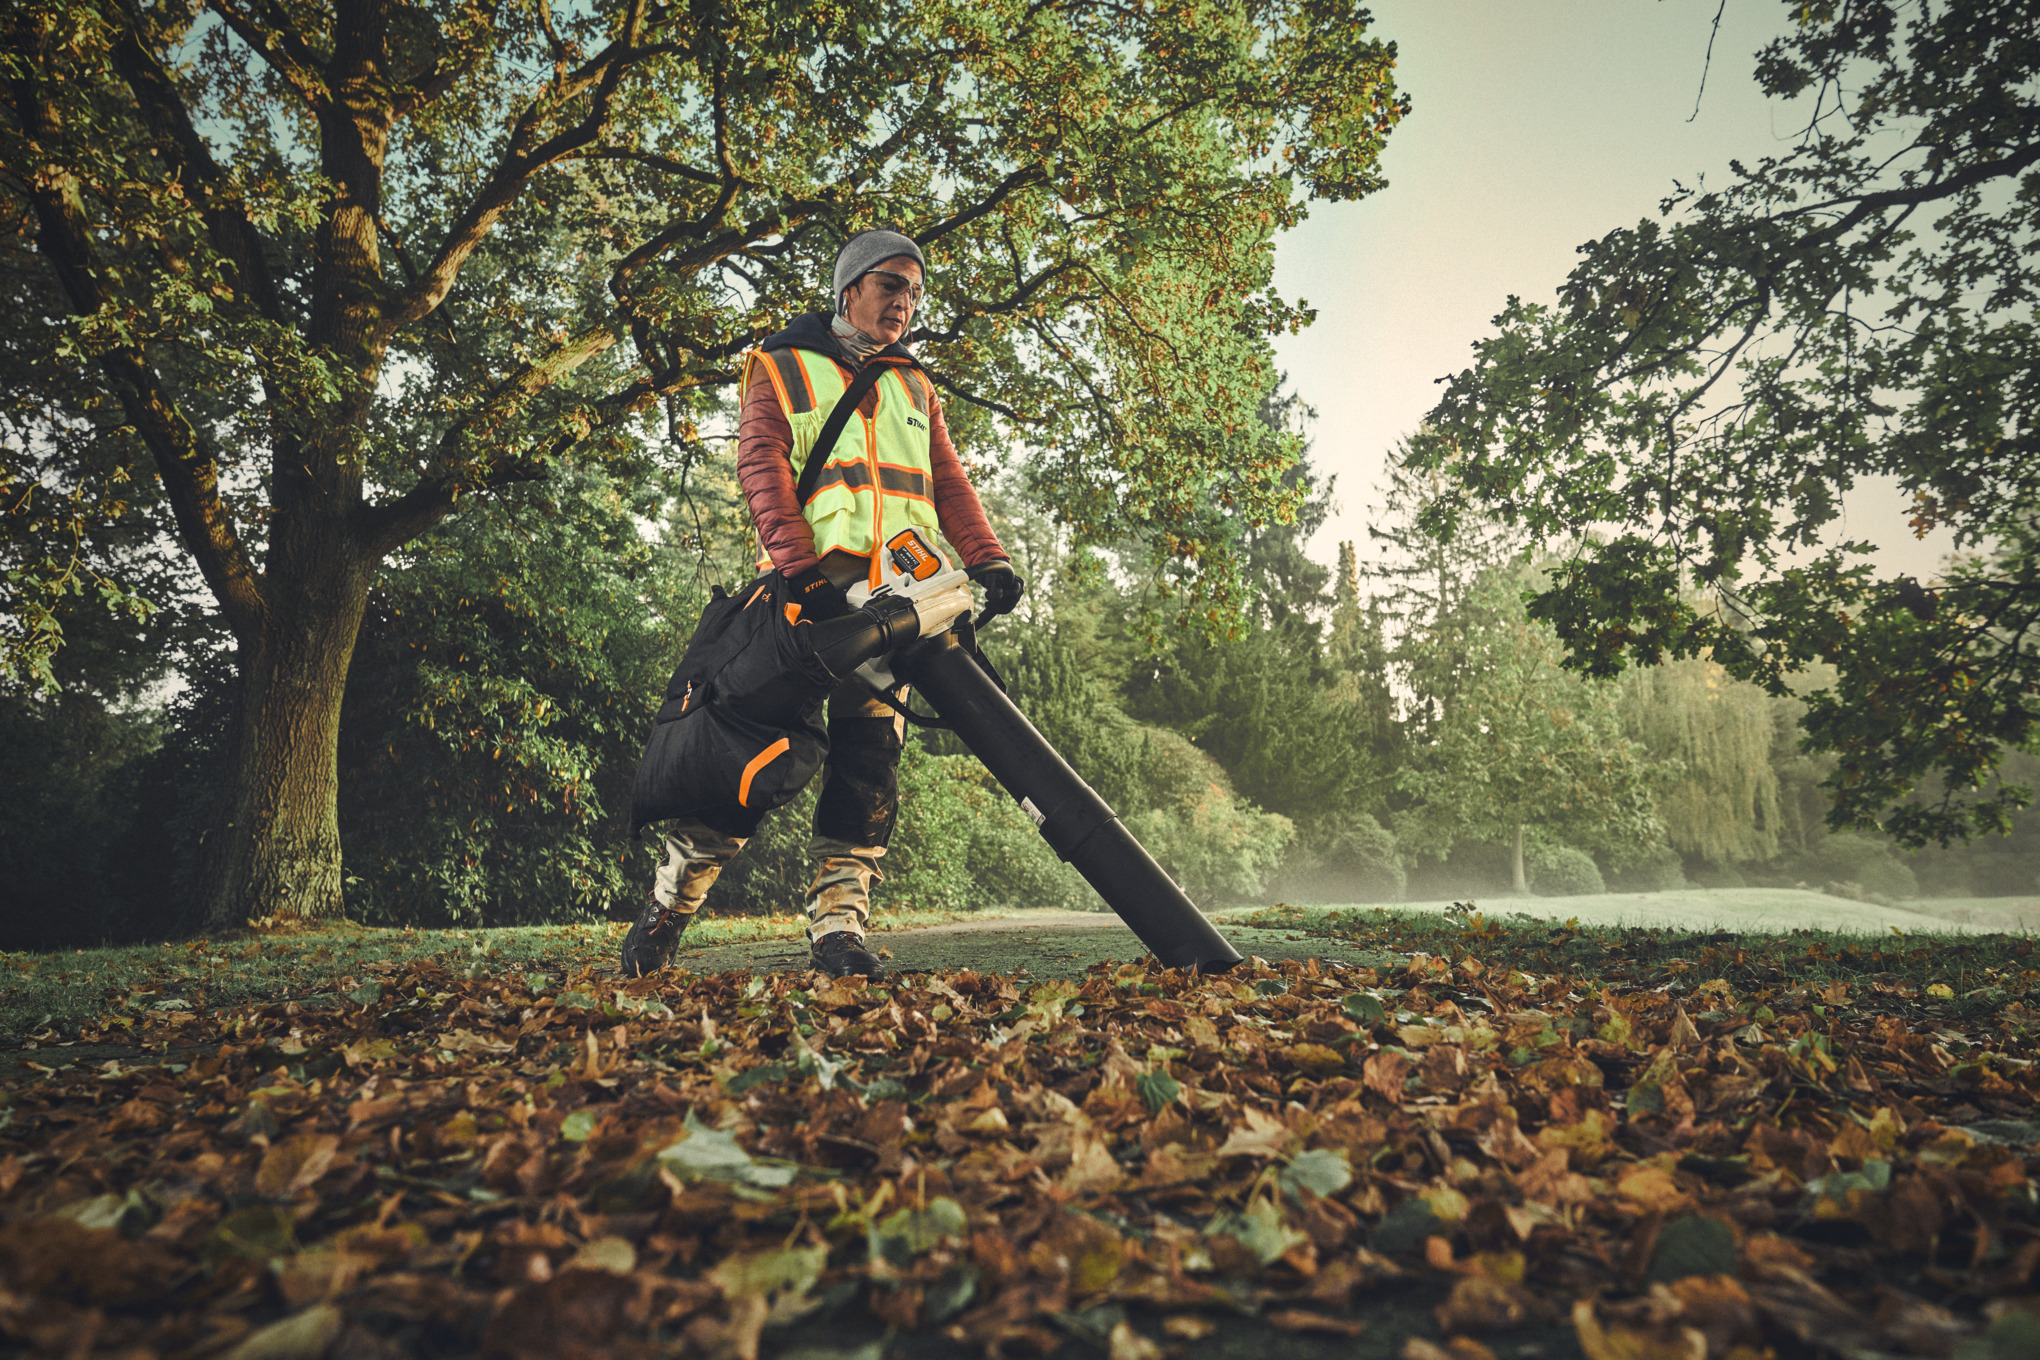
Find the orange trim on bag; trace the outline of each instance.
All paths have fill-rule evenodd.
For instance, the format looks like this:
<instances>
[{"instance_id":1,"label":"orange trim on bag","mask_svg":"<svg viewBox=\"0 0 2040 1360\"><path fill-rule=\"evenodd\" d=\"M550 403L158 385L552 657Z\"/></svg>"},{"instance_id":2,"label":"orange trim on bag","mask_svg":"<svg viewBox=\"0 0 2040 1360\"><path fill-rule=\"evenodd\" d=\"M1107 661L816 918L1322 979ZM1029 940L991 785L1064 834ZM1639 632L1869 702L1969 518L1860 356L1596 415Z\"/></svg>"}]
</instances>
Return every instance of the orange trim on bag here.
<instances>
[{"instance_id":1,"label":"orange trim on bag","mask_svg":"<svg viewBox=\"0 0 2040 1360\"><path fill-rule=\"evenodd\" d=\"M754 592L742 608L746 610L757 601L757 599L765 593L768 587L761 584Z\"/></svg>"},{"instance_id":2,"label":"orange trim on bag","mask_svg":"<svg viewBox=\"0 0 2040 1360\"><path fill-rule=\"evenodd\" d=\"M743 770L739 788L739 805L748 807L748 794L755 776L761 769L790 748L790 739L783 737L767 747L751 760Z\"/></svg>"},{"instance_id":3,"label":"orange trim on bag","mask_svg":"<svg viewBox=\"0 0 2040 1360\"><path fill-rule=\"evenodd\" d=\"M799 623L800 605L796 603L788 603L784 608L784 614L789 625Z\"/></svg>"}]
</instances>

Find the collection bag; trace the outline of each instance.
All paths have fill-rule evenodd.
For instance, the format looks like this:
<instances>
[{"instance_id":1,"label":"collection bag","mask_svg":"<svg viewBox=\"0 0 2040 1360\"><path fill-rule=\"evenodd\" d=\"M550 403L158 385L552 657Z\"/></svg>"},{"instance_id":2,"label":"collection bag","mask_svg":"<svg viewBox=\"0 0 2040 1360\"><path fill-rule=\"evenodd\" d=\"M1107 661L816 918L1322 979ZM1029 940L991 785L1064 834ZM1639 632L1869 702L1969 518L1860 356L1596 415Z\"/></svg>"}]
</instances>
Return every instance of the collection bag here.
<instances>
[{"instance_id":1,"label":"collection bag","mask_svg":"<svg viewBox=\"0 0 2040 1360\"><path fill-rule=\"evenodd\" d=\"M765 813L794 799L822 765L829 747L820 708L836 682L814 651L811 628L797 625L798 609L778 572L769 572L732 596L718 585L669 684L634 780L630 821L634 837L647 823L674 818L696 819L728 837L750 836Z\"/></svg>"}]
</instances>

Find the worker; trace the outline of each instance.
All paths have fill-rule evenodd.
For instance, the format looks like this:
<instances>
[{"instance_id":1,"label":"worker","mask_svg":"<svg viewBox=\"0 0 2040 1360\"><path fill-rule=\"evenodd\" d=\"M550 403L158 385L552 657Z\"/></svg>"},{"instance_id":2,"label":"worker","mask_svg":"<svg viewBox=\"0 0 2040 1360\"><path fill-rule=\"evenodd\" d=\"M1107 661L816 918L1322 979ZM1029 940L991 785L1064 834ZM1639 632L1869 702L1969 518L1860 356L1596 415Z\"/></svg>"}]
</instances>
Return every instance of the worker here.
<instances>
[{"instance_id":1,"label":"worker","mask_svg":"<svg viewBox=\"0 0 2040 1360\"><path fill-rule=\"evenodd\" d=\"M875 229L854 234L843 244L833 267L833 313L806 314L744 357L737 471L766 556L794 593L802 618L819 622L851 612L845 590L859 580L877 584L874 558L883 543L904 528L939 529L985 593L985 618L1009 612L1021 601L1025 586L994 533L948 435L941 400L905 345L926 287L926 261L917 243L898 231ZM804 903L813 966L832 976L884 976L885 965L865 947L871 892L896 821L904 718L854 675L828 695L828 756L810 844L813 875ZM670 823L654 889L623 945L623 971L633 977L664 968L715 879L745 844L696 821ZM801 505L795 489L830 412L864 364L890 363L829 450L813 494Z\"/></svg>"}]
</instances>

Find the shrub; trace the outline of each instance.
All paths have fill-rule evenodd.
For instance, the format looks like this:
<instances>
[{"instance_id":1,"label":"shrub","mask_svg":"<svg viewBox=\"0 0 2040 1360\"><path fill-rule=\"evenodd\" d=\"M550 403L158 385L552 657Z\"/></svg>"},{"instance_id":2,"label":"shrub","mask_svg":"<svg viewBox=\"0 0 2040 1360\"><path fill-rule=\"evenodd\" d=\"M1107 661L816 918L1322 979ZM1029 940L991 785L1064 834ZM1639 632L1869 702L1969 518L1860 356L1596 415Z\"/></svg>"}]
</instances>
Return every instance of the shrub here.
<instances>
[{"instance_id":1,"label":"shrub","mask_svg":"<svg viewBox=\"0 0 2040 1360\"><path fill-rule=\"evenodd\" d=\"M1281 862L1295 831L1288 818L1263 812L1234 799L1214 782L1197 802L1189 807L1153 808L1128 820L1128 827L1192 899L1206 908L1260 898Z\"/></svg>"},{"instance_id":2,"label":"shrub","mask_svg":"<svg viewBox=\"0 0 2040 1360\"><path fill-rule=\"evenodd\" d=\"M1658 843L1645 848L1619 865L1610 865L1603 875L1609 890L1619 892L1645 892L1674 891L1686 888L1687 882L1680 856L1668 844Z\"/></svg>"},{"instance_id":3,"label":"shrub","mask_svg":"<svg viewBox=\"0 0 2040 1360\"><path fill-rule=\"evenodd\" d=\"M1911 868L1899 859L1888 844L1857 835L1839 834L1827 837L1814 850L1811 856L1816 879L1859 885L1864 892L1899 899L1917 898L1920 894L1917 880Z\"/></svg>"},{"instance_id":4,"label":"shrub","mask_svg":"<svg viewBox=\"0 0 2040 1360\"><path fill-rule=\"evenodd\" d=\"M1567 846L1526 846L1526 871L1532 891L1539 896L1570 896L1599 894L1607 891L1598 867L1586 852Z\"/></svg>"},{"instance_id":5,"label":"shrub","mask_svg":"<svg viewBox=\"0 0 2040 1360\"><path fill-rule=\"evenodd\" d=\"M1463 841L1454 844L1448 857L1441 860L1427 856L1412 857L1408 869L1407 894L1410 900L1467 899L1508 894L1512 888L1511 849L1502 845Z\"/></svg>"},{"instance_id":6,"label":"shrub","mask_svg":"<svg viewBox=\"0 0 2040 1360\"><path fill-rule=\"evenodd\" d=\"M1704 862L1692 870L1690 877L1695 885L1707 889L1740 889L1748 886L1746 878L1738 869L1731 865Z\"/></svg>"},{"instance_id":7,"label":"shrub","mask_svg":"<svg viewBox=\"0 0 2040 1360\"><path fill-rule=\"evenodd\" d=\"M521 517L507 507L428 534L373 591L351 665L340 728L338 813L349 915L378 925L528 925L594 917L620 902L641 903L649 872L635 877L623 843L632 780L657 701L699 601L674 587L622 501L598 478L547 484L559 514ZM671 607L670 622L645 605L649 597Z\"/></svg>"},{"instance_id":8,"label":"shrub","mask_svg":"<svg viewBox=\"0 0 2040 1360\"><path fill-rule=\"evenodd\" d=\"M1273 889L1279 897L1308 901L1352 903L1397 902L1404 900L1409 882L1393 834L1365 811L1320 818L1301 834Z\"/></svg>"}]
</instances>

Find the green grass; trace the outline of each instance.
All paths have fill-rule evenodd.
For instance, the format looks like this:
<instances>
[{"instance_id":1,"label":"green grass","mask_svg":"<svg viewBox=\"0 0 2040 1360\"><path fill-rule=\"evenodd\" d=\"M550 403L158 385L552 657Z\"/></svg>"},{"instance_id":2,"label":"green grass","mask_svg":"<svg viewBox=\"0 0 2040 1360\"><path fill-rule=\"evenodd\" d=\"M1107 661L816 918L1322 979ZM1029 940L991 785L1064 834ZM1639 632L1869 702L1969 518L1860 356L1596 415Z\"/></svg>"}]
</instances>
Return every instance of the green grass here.
<instances>
[{"instance_id":1,"label":"green grass","mask_svg":"<svg viewBox=\"0 0 2040 1360\"><path fill-rule=\"evenodd\" d=\"M1489 966L1572 977L1585 984L1603 981L1631 985L1722 977L1735 986L1871 984L1911 991L1946 985L1969 1008L1990 1008L2024 993L2040 981L2040 953L2030 935L1993 933L1907 914L1908 929L1884 926L1882 934L1870 933L1859 917L1839 929L1804 926L1788 911L1761 918L1750 899L1786 895L1754 890L1703 894L1709 898L1738 897L1750 907L1741 929L1729 927L1735 912L1697 913L1674 925L1647 925L1647 910L1658 905L1639 896L1553 899L1501 899L1492 911L1447 913L1428 904L1400 904L1390 907L1276 907L1225 914L1227 923L1293 931L1391 951L1477 958ZM1518 909L1518 904L1567 910L1580 903L1628 903L1626 922L1611 909L1602 923L1588 922L1585 912L1557 921ZM1680 899L1697 894L1650 894L1653 899Z\"/></svg>"},{"instance_id":2,"label":"green grass","mask_svg":"<svg viewBox=\"0 0 2040 1360\"><path fill-rule=\"evenodd\" d=\"M509 973L545 973L556 981L590 965L613 970L626 922L590 922L551 926L432 930L373 928L344 923L298 934L264 933L43 953L0 953L0 1038L15 1044L26 1037L74 1031L80 1019L109 1012L312 1001L346 990L415 959L440 956L451 966ZM790 915L704 918L690 927L684 941L689 949L770 939L798 940L805 918ZM965 912L886 908L883 924L890 929L937 925L965 918Z\"/></svg>"},{"instance_id":3,"label":"green grass","mask_svg":"<svg viewBox=\"0 0 2040 1360\"><path fill-rule=\"evenodd\" d=\"M1889 935L1893 931L1956 934L2017 930L2040 922L2035 899L1935 899L1890 906L1854 901L1804 889L1753 888L1551 897L1500 895L1477 899L1471 904L1494 919L1531 918L1559 923L1575 918L1582 926L1659 928L1756 933L1806 929L1841 934ZM1442 901L1387 904L1325 904L1312 910L1369 910L1379 906L1401 913L1444 914L1454 903Z\"/></svg>"}]
</instances>

